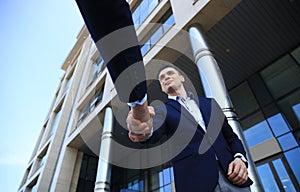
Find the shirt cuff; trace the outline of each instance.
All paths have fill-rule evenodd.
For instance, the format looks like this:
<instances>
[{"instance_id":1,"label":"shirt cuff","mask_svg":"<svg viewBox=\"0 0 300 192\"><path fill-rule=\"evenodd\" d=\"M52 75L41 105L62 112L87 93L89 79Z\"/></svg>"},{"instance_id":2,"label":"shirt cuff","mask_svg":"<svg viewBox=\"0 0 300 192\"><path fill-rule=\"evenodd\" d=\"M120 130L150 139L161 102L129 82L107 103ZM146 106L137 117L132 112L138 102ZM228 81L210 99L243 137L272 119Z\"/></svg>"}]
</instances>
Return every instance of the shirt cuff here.
<instances>
[{"instance_id":1,"label":"shirt cuff","mask_svg":"<svg viewBox=\"0 0 300 192\"><path fill-rule=\"evenodd\" d=\"M148 140L153 134L153 128L152 126L150 134L148 136Z\"/></svg>"},{"instance_id":2,"label":"shirt cuff","mask_svg":"<svg viewBox=\"0 0 300 192\"><path fill-rule=\"evenodd\" d=\"M236 153L234 156L235 159L237 156L241 156L246 159L244 155L240 153Z\"/></svg>"},{"instance_id":3,"label":"shirt cuff","mask_svg":"<svg viewBox=\"0 0 300 192\"><path fill-rule=\"evenodd\" d=\"M248 167L248 162L244 155L240 153L236 153L234 156L234 158L238 157L242 159L241 160L246 164L246 167Z\"/></svg>"},{"instance_id":4,"label":"shirt cuff","mask_svg":"<svg viewBox=\"0 0 300 192\"><path fill-rule=\"evenodd\" d=\"M140 101L136 101L128 103L127 103L130 107L134 107L138 104L139 105L143 105L147 100L147 94L145 94L144 98Z\"/></svg>"}]
</instances>

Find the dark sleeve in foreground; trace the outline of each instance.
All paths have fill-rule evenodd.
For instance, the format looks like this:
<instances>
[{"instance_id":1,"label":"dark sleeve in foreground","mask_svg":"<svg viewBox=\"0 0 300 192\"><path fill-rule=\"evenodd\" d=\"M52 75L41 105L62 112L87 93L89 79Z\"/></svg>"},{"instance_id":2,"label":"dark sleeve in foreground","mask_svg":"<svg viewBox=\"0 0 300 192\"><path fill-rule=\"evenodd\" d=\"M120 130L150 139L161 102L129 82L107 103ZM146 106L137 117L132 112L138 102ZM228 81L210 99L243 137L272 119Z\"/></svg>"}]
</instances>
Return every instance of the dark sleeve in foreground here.
<instances>
[{"instance_id":1,"label":"dark sleeve in foreground","mask_svg":"<svg viewBox=\"0 0 300 192\"><path fill-rule=\"evenodd\" d=\"M147 91L145 79L146 79L144 66L139 44L133 24L132 15L128 3L124 0L76 0L78 6L87 27L106 65L114 83L119 97L122 102L128 102L141 101L144 97Z\"/></svg>"}]
</instances>

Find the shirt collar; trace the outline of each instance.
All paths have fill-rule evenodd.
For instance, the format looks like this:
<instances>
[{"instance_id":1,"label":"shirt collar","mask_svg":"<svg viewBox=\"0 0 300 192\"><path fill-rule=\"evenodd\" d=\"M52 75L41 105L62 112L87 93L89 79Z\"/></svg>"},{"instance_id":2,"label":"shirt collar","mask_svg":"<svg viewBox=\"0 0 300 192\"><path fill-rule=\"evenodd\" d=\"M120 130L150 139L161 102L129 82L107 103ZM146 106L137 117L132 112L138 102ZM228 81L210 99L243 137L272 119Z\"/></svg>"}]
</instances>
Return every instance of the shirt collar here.
<instances>
[{"instance_id":1,"label":"shirt collar","mask_svg":"<svg viewBox=\"0 0 300 192\"><path fill-rule=\"evenodd\" d=\"M183 98L180 96L174 96L168 95L168 99L177 100ZM194 99L194 94L191 92L187 92L187 97L191 99Z\"/></svg>"},{"instance_id":2,"label":"shirt collar","mask_svg":"<svg viewBox=\"0 0 300 192\"><path fill-rule=\"evenodd\" d=\"M168 95L168 99L177 100L177 97L179 96L174 96Z\"/></svg>"}]
</instances>

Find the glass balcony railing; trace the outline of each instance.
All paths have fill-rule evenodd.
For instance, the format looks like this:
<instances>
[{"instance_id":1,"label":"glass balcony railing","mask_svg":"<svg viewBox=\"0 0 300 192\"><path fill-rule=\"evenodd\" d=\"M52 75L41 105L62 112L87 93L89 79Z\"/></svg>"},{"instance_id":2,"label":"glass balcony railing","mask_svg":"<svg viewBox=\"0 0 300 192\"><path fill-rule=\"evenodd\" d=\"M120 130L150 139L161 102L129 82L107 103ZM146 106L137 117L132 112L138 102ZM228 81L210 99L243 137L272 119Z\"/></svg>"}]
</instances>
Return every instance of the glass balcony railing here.
<instances>
[{"instance_id":1,"label":"glass balcony railing","mask_svg":"<svg viewBox=\"0 0 300 192\"><path fill-rule=\"evenodd\" d=\"M134 23L136 28L141 24L142 24L147 17L155 7L159 4L160 0L143 0L139 5L134 11L132 14L133 20Z\"/></svg>"},{"instance_id":2,"label":"glass balcony railing","mask_svg":"<svg viewBox=\"0 0 300 192\"><path fill-rule=\"evenodd\" d=\"M171 11L170 11L168 12L167 13L167 19L163 21L162 20L162 25L159 24L155 26L154 27L150 33L145 36L148 37L144 39L141 44L141 50L143 57L158 41L169 29L175 22L174 19L174 17Z\"/></svg>"},{"instance_id":3,"label":"glass balcony railing","mask_svg":"<svg viewBox=\"0 0 300 192\"><path fill-rule=\"evenodd\" d=\"M79 126L87 116L88 114L92 112L95 108L102 100L103 96L104 86L102 88L98 90L95 94L89 101L82 109L80 112L79 117L77 122L77 126Z\"/></svg>"}]
</instances>

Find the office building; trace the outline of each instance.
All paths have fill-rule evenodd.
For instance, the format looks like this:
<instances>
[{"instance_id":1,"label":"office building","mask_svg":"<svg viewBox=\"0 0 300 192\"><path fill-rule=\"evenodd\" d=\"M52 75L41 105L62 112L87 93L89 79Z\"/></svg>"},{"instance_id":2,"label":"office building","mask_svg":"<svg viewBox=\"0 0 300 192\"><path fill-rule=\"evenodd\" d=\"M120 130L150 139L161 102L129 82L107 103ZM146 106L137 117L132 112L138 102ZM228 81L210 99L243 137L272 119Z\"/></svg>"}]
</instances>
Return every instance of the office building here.
<instances>
[{"instance_id":1,"label":"office building","mask_svg":"<svg viewBox=\"0 0 300 192\"><path fill-rule=\"evenodd\" d=\"M300 177L300 54L300 2L296 0L183 0L129 0L146 68L149 89L153 94L149 95L149 102L155 103L164 97L155 78L157 67L165 62L172 63L180 68L189 79L197 95L205 97L215 96L229 118L233 113L232 123L238 123L235 117L237 113L242 134L247 144L263 187L267 191L299 191ZM105 191L121 192L138 191L152 192L157 191L175 191L173 171L171 163L167 162L151 167L141 167L144 169L134 169L129 165L123 166L116 161L109 163L105 160L113 158L112 140L130 147L124 123L128 107L118 101L114 86L99 54L84 25L70 53L61 67L65 72L54 96L53 102L41 130L39 137L19 188L19 192L47 191L76 192ZM221 86L224 79L225 91L213 85L215 79ZM211 51L200 46L202 37ZM210 61L204 61L208 56ZM236 112L231 107L231 101ZM219 73L217 63L222 74ZM225 98L228 94L230 98Z\"/></svg>"}]
</instances>

